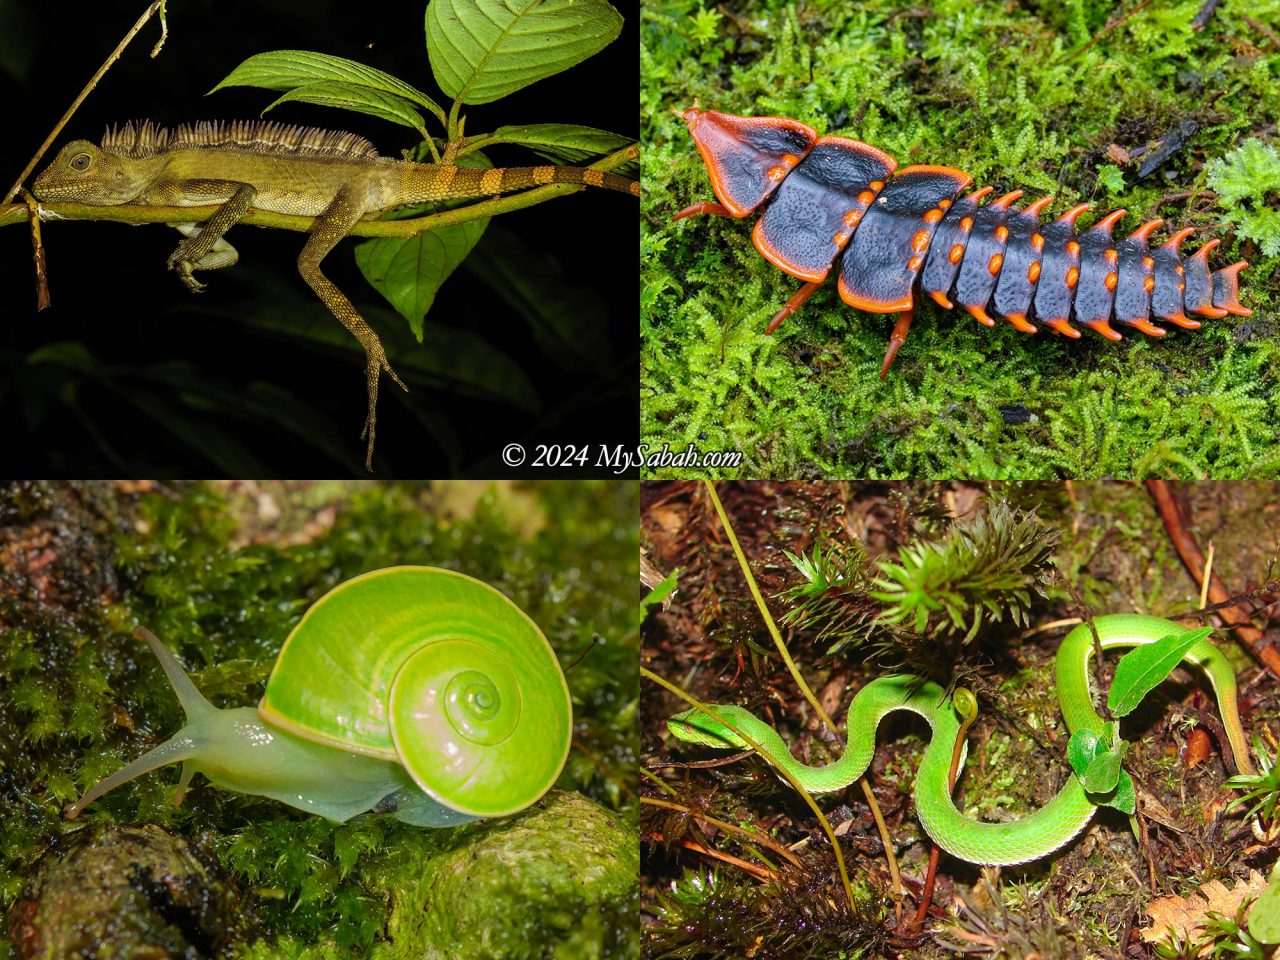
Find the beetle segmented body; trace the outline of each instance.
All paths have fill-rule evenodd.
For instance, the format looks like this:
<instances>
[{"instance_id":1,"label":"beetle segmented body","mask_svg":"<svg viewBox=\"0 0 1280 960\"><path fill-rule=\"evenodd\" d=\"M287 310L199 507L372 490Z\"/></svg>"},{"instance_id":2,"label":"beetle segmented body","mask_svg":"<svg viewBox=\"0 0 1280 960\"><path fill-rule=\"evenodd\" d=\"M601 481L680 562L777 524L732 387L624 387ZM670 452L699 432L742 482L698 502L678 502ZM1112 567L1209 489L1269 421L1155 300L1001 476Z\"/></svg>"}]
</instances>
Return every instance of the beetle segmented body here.
<instances>
[{"instance_id":1,"label":"beetle segmented body","mask_svg":"<svg viewBox=\"0 0 1280 960\"><path fill-rule=\"evenodd\" d=\"M1121 340L1111 321L1154 337L1166 334L1152 317L1190 330L1201 325L1188 314L1204 317L1251 314L1238 299L1238 276L1246 261L1210 272L1207 255L1220 241L1211 239L1189 258L1181 258L1178 247L1194 230L1183 228L1155 249L1147 241L1163 220L1150 220L1117 243L1111 230L1126 212L1118 209L1079 234L1074 222L1090 205L1077 205L1043 226L1039 214L1053 199L1047 196L1023 207L1014 206L1022 190L979 205L992 188L984 187L960 197L973 177L950 167L918 165L897 169L897 160L871 146L843 136L818 136L814 129L788 118L736 116L693 108L682 113L708 171L719 203L699 202L675 215L676 220L699 213L741 218L763 208L752 235L756 247L773 265L806 282L769 323L770 333L817 289L840 259L838 293L848 305L870 312L899 314L880 373L884 378L910 327L917 289L948 309L958 304L985 326L995 326L988 310L1027 334L1044 329L1075 339L1081 335L1072 320L1111 340Z\"/></svg>"}]
</instances>

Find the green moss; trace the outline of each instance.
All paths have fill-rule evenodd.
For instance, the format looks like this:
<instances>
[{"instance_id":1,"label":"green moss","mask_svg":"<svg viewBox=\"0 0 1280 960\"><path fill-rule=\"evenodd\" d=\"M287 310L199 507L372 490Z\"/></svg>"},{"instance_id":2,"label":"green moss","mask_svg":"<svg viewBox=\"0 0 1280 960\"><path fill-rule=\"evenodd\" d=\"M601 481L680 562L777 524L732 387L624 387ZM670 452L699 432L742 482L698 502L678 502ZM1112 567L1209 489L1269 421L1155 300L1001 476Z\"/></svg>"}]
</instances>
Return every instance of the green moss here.
<instances>
[{"instance_id":1,"label":"green moss","mask_svg":"<svg viewBox=\"0 0 1280 960\"><path fill-rule=\"evenodd\" d=\"M401 563L433 564L463 570L505 592L540 624L565 665L591 646L591 654L568 674L575 710L574 750L557 785L613 810L624 824L634 824L635 605L638 538L635 483L531 483L459 499L457 487L355 483L317 498L306 486L263 485L309 531L306 543L272 533L253 543L243 497L224 498L224 487L172 486L136 498L115 488L100 508L109 518L86 530L83 545L68 535L67 525L83 522L84 496L58 484L38 490L29 502L0 504L12 529L19 529L54 556L47 580L58 585L88 556L98 565L79 574L85 588L54 604L39 595L41 581L33 578L28 595L8 588L0 598L0 621L6 625L0 651L0 770L7 799L0 839L0 893L10 905L39 849L72 826L59 816L62 804L182 724L181 712L159 669L128 630L144 623L177 650L201 690L219 707L256 703L279 646L304 608L332 587L365 570ZM104 797L85 815L99 821L158 823L180 835L202 834L238 882L251 890L263 929L262 956L366 957L387 935L398 893L428 881L421 869L433 858L483 842L501 821L454 831L427 831L370 815L339 826L264 799L223 792L199 780L178 809L169 804L176 767L140 779ZM560 892L556 887L542 901L474 903L511 923L545 910ZM6 587L25 584L33 553L3 556ZM619 957L635 952L633 918L624 937L590 927ZM590 911L631 909L614 885ZM580 878L581 852L559 862L566 878ZM534 942L528 956L555 956L550 945ZM570 913L586 901L578 898L562 905Z\"/></svg>"},{"instance_id":2,"label":"green moss","mask_svg":"<svg viewBox=\"0 0 1280 960\"><path fill-rule=\"evenodd\" d=\"M1272 424L1280 420L1280 355L1273 316L1280 287L1277 258L1256 224L1275 203L1261 181L1219 206L1205 191L1211 162L1280 120L1280 64L1260 52L1268 41L1239 14L1274 20L1276 4L1225 3L1202 32L1190 28L1200 0L1141 8L1112 27L1113 4L1007 5L938 0L927 10L899 0L854 4L798 4L746 0L708 31L709 14L696 0L650 0L645 6L641 61L645 191L641 235L642 436L653 443L744 451L742 466L719 471L724 476L974 477L1273 476L1280 474L1280 448ZM705 216L671 224L672 213L712 195L705 170L675 110L695 102L732 113L787 116L874 144L906 163L942 163L966 170L978 184L1056 195L1054 213L1082 200L1131 211L1122 228L1156 215L1224 239L1213 264L1250 259L1241 284L1254 317L1208 320L1200 331L1173 330L1160 341L1135 334L1114 345L1090 334L1078 341L1023 336L1004 323L988 331L964 313L923 305L887 381L877 378L892 318L851 311L829 283L771 337L762 334L769 319L800 285L757 255L748 223ZM1197 123L1187 143L1146 177L1107 153L1112 143L1133 151L1177 129L1184 119ZM671 466L650 475L681 475L685 469Z\"/></svg>"}]
</instances>

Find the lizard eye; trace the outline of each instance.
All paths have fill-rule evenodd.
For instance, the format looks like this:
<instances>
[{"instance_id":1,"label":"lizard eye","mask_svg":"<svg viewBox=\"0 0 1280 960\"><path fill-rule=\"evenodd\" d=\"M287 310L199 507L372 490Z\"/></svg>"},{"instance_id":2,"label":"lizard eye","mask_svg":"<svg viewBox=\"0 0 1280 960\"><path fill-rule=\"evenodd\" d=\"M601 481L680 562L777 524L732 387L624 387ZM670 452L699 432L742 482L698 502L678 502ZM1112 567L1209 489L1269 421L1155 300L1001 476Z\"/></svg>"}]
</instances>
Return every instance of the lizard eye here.
<instances>
[{"instance_id":1,"label":"lizard eye","mask_svg":"<svg viewBox=\"0 0 1280 960\"><path fill-rule=\"evenodd\" d=\"M80 172L86 171L91 166L92 159L90 155L86 153L81 153L73 157L70 162L70 165L73 170Z\"/></svg>"}]
</instances>

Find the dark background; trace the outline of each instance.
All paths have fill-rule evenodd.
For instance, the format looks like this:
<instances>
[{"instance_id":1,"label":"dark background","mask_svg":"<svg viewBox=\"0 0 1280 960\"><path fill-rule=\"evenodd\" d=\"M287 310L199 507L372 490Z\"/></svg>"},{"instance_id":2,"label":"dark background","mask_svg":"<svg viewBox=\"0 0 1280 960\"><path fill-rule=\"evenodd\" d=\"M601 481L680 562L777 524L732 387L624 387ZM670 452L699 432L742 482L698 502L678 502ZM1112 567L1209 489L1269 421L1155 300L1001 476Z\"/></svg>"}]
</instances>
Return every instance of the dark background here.
<instances>
[{"instance_id":1,"label":"dark background","mask_svg":"<svg viewBox=\"0 0 1280 960\"><path fill-rule=\"evenodd\" d=\"M20 474L88 477L110 475L363 476L364 354L297 274L295 263L304 235L239 225L227 237L241 254L237 266L202 274L208 291L192 296L164 264L180 237L172 228L96 222L45 222L44 233L53 306L37 314L27 226L0 230L0 282L4 291L0 353L0 429L6 462ZM506 468L498 455L507 444L637 444L638 414L636 335L635 200L620 193L587 191L494 219L469 260L446 281L424 321L424 347L416 344L405 321L362 279L346 239L322 266L379 332L394 366L411 384L407 396L383 377L374 468L380 475L548 476L555 471ZM429 70L423 24L425 3L302 3L279 0L178 0L169 6L169 39L157 59L148 56L160 29L153 18L73 118L37 171L71 138L99 139L106 125L143 117L168 125L204 119L256 118L277 94L245 87L204 94L247 57L271 49L307 49L350 58L394 74L448 107ZM146 6L142 1L127 5L0 0L0 102L6 103L6 132L0 143L0 190L6 190L77 92ZM636 13L618 4L626 22L620 39L580 65L501 100L466 109L468 134L519 123L574 122L636 137ZM284 104L267 119L353 131L369 138L385 156L415 144L415 132L374 118L305 104ZM498 293L549 280L559 317L588 319L580 335L544 337ZM533 388L513 399L514 375L484 361L486 348L506 355ZM403 358L435 350L441 374L412 379ZM488 155L501 166L546 162L522 148L499 147ZM67 342L55 351L61 362L33 362L33 354ZM573 466L564 475L608 474ZM495 257L513 266L495 275Z\"/></svg>"}]
</instances>

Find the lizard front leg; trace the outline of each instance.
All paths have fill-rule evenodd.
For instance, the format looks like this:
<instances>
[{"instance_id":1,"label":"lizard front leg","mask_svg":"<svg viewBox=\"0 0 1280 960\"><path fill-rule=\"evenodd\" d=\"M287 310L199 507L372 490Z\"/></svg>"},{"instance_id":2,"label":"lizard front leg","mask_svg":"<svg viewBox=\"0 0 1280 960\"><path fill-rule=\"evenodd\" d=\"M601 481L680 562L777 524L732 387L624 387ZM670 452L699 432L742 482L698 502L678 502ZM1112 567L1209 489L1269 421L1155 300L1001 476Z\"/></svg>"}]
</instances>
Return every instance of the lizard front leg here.
<instances>
[{"instance_id":1,"label":"lizard front leg","mask_svg":"<svg viewBox=\"0 0 1280 960\"><path fill-rule=\"evenodd\" d=\"M367 354L368 412L362 438L367 437L366 469L372 470L371 462L375 438L377 396L380 374L385 371L396 384L407 391L407 387L391 368L379 338L350 301L319 269L320 262L360 219L362 209L352 188L343 186L328 207L315 221L308 240L298 257L297 266L302 277L346 328L360 341Z\"/></svg>"},{"instance_id":2,"label":"lizard front leg","mask_svg":"<svg viewBox=\"0 0 1280 960\"><path fill-rule=\"evenodd\" d=\"M209 270L219 269L231 266L238 262L238 251L224 238L217 239L209 252L192 265L192 269ZM171 225L186 237L193 238L201 234L202 228L200 224L190 223Z\"/></svg>"},{"instance_id":3,"label":"lizard front leg","mask_svg":"<svg viewBox=\"0 0 1280 960\"><path fill-rule=\"evenodd\" d=\"M207 197L211 200L224 198L230 191L231 196L206 223L200 226L198 232L192 233L183 230L188 239L181 241L167 262L168 268L178 271L183 282L193 292L201 292L206 286L193 277L194 269L214 269L234 263L237 258L234 249L220 239L248 211L256 194L256 188L251 184L212 179L188 179L175 186L187 200ZM165 199L161 193L156 199L160 203ZM230 259L226 259L226 250L231 250Z\"/></svg>"}]
</instances>

